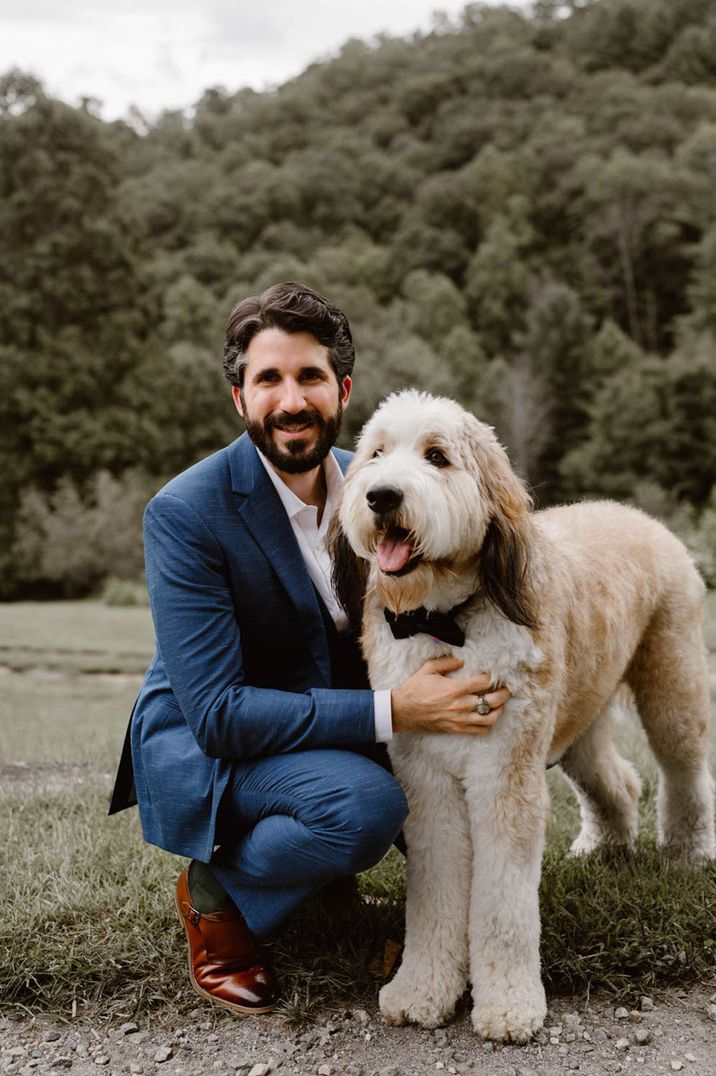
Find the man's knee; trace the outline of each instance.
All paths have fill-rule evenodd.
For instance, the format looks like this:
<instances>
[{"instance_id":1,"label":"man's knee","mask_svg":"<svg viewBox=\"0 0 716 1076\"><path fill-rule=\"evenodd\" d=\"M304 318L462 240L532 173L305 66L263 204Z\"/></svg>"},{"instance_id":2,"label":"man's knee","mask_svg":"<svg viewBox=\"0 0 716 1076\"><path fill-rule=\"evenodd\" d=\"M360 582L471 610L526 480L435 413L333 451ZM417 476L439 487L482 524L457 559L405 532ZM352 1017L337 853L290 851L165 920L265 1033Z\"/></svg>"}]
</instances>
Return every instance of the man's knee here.
<instances>
[{"instance_id":1,"label":"man's knee","mask_svg":"<svg viewBox=\"0 0 716 1076\"><path fill-rule=\"evenodd\" d=\"M338 798L338 808L330 834L325 835L340 858L340 873L355 873L368 869L383 857L401 830L407 814L407 803L401 787L392 775L376 766L370 780L357 783Z\"/></svg>"}]
</instances>

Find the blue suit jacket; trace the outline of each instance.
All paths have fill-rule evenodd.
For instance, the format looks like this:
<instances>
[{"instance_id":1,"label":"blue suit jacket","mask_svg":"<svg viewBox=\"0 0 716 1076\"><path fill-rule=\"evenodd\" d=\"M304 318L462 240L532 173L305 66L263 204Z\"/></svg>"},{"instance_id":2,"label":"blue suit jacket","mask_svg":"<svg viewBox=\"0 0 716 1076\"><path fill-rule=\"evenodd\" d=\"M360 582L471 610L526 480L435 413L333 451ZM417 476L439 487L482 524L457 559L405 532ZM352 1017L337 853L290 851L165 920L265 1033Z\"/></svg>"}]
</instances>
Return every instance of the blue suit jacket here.
<instances>
[{"instance_id":1,"label":"blue suit jacket","mask_svg":"<svg viewBox=\"0 0 716 1076\"><path fill-rule=\"evenodd\" d=\"M145 513L145 551L147 582L155 625L157 649L140 691L128 729L136 793L145 839L167 850L207 861L214 847L217 810L234 761L330 745L354 745L375 740L373 694L367 690L332 690L328 641L317 597L285 510L247 434L173 479L150 501ZM110 814L134 803L126 771L115 787ZM343 470L351 454L333 450Z\"/></svg>"}]
</instances>

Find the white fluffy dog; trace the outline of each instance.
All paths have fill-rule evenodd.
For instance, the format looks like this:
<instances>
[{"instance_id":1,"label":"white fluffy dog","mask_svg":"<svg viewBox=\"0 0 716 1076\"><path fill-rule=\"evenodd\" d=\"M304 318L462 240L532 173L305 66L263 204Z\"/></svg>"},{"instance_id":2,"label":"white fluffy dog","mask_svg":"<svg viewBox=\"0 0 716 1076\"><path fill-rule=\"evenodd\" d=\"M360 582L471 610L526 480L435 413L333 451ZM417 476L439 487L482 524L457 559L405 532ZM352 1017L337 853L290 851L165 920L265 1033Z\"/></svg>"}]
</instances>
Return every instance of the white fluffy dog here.
<instances>
[{"instance_id":1,"label":"white fluffy dog","mask_svg":"<svg viewBox=\"0 0 716 1076\"><path fill-rule=\"evenodd\" d=\"M540 976L538 887L548 811L546 765L558 759L579 797L583 825L572 852L585 854L601 843L630 846L636 836L640 783L634 768L615 751L610 732L610 709L622 684L629 687L660 769L658 821L660 844L694 862L714 857L713 784L706 765L709 706L705 652L701 631L703 585L683 545L661 525L636 510L610 502L587 503L529 514L529 498L492 431L452 401L407 390L388 398L365 427L346 479L334 535L334 551L344 604L354 605L367 573L362 642L374 688L396 688L427 659L453 652L465 661L457 676L485 671L513 695L487 737L398 733L390 746L391 759L409 802L406 942L402 964L394 980L381 990L380 1007L387 1022L437 1026L449 1018L469 979L472 983L475 1031L494 1040L526 1041L542 1024L547 1006ZM396 639L386 616L422 608L449 614L464 634L464 645L446 644L424 633Z\"/></svg>"}]
</instances>

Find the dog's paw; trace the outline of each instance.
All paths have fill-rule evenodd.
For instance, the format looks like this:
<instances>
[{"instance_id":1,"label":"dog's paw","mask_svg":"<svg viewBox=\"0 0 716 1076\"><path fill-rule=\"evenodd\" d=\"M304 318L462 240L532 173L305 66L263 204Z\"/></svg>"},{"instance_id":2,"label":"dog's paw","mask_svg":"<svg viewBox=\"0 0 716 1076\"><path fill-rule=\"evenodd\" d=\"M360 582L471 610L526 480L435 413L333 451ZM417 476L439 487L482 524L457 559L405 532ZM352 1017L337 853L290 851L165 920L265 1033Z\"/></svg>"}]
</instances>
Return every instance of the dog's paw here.
<instances>
[{"instance_id":1,"label":"dog's paw","mask_svg":"<svg viewBox=\"0 0 716 1076\"><path fill-rule=\"evenodd\" d=\"M475 1031L484 1038L500 1042L527 1043L542 1026L546 1013L546 1000L544 990L540 982L538 988L519 987L511 989L502 1000L494 996L484 1003L476 1002L472 1015L472 1022Z\"/></svg>"},{"instance_id":2,"label":"dog's paw","mask_svg":"<svg viewBox=\"0 0 716 1076\"><path fill-rule=\"evenodd\" d=\"M428 1028L434 1028L442 1025L452 1016L459 993L454 997L439 996L427 988L425 981L417 981L408 976L401 976L399 972L395 979L381 989L379 996L380 1011L386 1022L391 1025L399 1025L410 1022Z\"/></svg>"},{"instance_id":3,"label":"dog's paw","mask_svg":"<svg viewBox=\"0 0 716 1076\"><path fill-rule=\"evenodd\" d=\"M577 858L587 856L603 846L604 842L604 836L597 827L590 826L583 827L579 834L572 843L569 852L569 856Z\"/></svg>"}]
</instances>

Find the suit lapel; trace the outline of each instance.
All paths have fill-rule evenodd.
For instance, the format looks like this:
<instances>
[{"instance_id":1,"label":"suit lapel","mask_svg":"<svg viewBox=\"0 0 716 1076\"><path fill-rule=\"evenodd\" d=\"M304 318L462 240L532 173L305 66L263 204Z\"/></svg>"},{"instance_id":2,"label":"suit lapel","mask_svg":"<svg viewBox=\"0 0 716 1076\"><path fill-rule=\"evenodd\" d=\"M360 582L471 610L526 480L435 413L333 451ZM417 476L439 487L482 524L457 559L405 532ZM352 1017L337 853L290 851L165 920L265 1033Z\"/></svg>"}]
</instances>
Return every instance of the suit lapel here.
<instances>
[{"instance_id":1,"label":"suit lapel","mask_svg":"<svg viewBox=\"0 0 716 1076\"><path fill-rule=\"evenodd\" d=\"M263 553L267 557L296 610L312 654L327 686L331 684L331 669L328 642L315 590L286 512L250 440L245 434L228 448L233 490L246 496L239 508L239 512Z\"/></svg>"}]
</instances>

